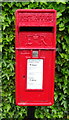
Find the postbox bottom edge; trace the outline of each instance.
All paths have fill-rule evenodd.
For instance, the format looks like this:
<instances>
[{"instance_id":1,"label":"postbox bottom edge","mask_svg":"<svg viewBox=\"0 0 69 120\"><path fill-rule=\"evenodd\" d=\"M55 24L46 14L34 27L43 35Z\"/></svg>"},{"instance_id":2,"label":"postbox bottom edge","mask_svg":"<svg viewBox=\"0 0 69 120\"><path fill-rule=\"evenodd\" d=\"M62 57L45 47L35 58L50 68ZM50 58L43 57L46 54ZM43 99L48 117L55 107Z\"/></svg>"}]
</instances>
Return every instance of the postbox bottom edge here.
<instances>
[{"instance_id":1,"label":"postbox bottom edge","mask_svg":"<svg viewBox=\"0 0 69 120\"><path fill-rule=\"evenodd\" d=\"M51 106L55 103L54 102L50 102L48 103L16 103L16 105L21 106Z\"/></svg>"}]
</instances>

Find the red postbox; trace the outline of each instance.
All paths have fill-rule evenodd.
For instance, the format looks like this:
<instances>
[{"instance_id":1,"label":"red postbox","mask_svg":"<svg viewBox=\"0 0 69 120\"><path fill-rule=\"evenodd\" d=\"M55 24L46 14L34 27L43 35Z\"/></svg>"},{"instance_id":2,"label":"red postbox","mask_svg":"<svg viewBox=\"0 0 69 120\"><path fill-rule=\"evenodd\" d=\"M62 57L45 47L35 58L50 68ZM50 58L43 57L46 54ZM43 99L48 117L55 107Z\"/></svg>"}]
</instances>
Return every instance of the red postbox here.
<instances>
[{"instance_id":1,"label":"red postbox","mask_svg":"<svg viewBox=\"0 0 69 120\"><path fill-rule=\"evenodd\" d=\"M49 106L53 104L54 102L54 81L55 63L55 58L56 40L56 11L52 9L26 9L18 9L15 14L16 16L16 35L15 42L16 66L15 64L16 72L16 104L20 106Z\"/></svg>"}]
</instances>

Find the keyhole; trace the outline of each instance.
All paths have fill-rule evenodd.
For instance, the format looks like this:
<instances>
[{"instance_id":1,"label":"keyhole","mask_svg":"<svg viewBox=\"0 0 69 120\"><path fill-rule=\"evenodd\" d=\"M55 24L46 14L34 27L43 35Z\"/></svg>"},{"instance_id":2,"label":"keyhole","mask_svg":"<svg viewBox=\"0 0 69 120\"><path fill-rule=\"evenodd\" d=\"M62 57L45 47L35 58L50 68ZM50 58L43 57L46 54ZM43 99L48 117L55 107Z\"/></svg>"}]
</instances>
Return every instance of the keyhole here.
<instances>
[{"instance_id":1,"label":"keyhole","mask_svg":"<svg viewBox=\"0 0 69 120\"><path fill-rule=\"evenodd\" d=\"M25 78L25 75L23 75L23 78Z\"/></svg>"}]
</instances>

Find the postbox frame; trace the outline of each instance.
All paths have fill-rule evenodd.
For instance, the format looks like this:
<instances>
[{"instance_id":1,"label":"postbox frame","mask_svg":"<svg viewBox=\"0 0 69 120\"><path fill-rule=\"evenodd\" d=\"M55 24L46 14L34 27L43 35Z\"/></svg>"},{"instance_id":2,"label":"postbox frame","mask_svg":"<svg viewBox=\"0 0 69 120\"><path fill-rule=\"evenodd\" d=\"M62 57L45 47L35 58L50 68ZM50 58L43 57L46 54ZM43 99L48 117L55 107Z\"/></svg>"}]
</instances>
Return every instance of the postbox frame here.
<instances>
[{"instance_id":1,"label":"postbox frame","mask_svg":"<svg viewBox=\"0 0 69 120\"><path fill-rule=\"evenodd\" d=\"M15 40L15 47L16 61L15 72L17 73L15 74L16 82L15 80L16 86L16 105L23 106L52 106L50 105L54 104L54 78L52 81L52 87L53 85L51 94L52 100L49 102L38 102L40 101L34 102L25 102L27 101L23 102L19 102L19 88L18 81L19 83L18 78L18 73L19 75L18 71L18 67L17 63L19 62L18 58L19 60L18 53L19 55L19 51L24 50L39 50L39 57L40 55L40 50L44 50L49 51L49 50L53 51L54 54L52 59L54 60L52 61L55 61L55 57L56 43L56 10L50 9L20 9L16 10L15 16L16 18L15 33L15 37L16 35ZM48 47L48 45L45 49L45 47L40 47L42 48L37 47L33 48L34 47L28 48L27 48L23 46L24 47L19 46L18 42L19 38L19 27L22 26L29 27L32 25L32 27L37 26L35 27L39 27L38 23L37 25L33 25L33 24L29 25L29 24L26 26L26 24L24 25L19 24L19 20L18 19L19 15L18 14L20 13L31 13L29 14L34 13L54 13L54 20L53 24L48 23L45 27L52 27L54 31L54 46L52 47ZM30 57L31 58L27 57L26 58L26 62L27 60L28 59L43 59L43 67L44 65L44 61L45 57L44 56L39 58L35 57L34 58ZM55 72L55 65L54 63L56 62L52 63L53 69L54 74ZM25 89L27 90L25 91L30 91L31 93L31 90L37 92L37 89L32 90L34 89ZM43 89L39 89L38 91L43 91ZM39 26L42 27L44 27L44 25ZM26 84L28 83L25 83L25 88L26 88ZM27 75L27 71L26 69L26 73ZM26 65L27 67L27 62ZM44 72L43 75L44 77Z\"/></svg>"}]
</instances>

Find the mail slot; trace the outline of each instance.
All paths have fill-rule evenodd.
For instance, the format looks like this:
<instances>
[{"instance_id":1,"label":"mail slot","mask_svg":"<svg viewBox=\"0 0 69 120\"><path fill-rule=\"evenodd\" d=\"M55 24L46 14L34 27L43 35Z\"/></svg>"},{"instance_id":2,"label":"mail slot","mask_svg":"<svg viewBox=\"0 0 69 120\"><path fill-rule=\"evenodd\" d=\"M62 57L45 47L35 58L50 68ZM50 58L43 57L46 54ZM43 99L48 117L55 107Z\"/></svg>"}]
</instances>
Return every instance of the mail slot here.
<instances>
[{"instance_id":1,"label":"mail slot","mask_svg":"<svg viewBox=\"0 0 69 120\"><path fill-rule=\"evenodd\" d=\"M54 104L54 83L55 65L55 59L56 41L56 11L52 9L48 10L44 9L17 9L15 15L16 19L15 32L15 52L16 58L15 71L16 81L15 79L16 87L16 105L23 106L52 106L50 105Z\"/></svg>"}]
</instances>

